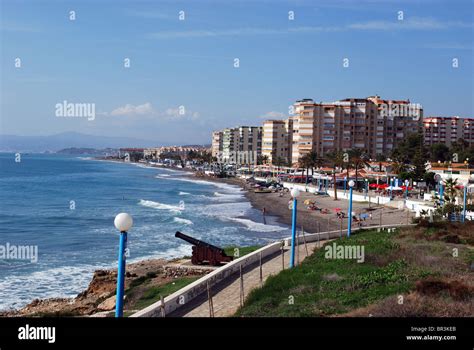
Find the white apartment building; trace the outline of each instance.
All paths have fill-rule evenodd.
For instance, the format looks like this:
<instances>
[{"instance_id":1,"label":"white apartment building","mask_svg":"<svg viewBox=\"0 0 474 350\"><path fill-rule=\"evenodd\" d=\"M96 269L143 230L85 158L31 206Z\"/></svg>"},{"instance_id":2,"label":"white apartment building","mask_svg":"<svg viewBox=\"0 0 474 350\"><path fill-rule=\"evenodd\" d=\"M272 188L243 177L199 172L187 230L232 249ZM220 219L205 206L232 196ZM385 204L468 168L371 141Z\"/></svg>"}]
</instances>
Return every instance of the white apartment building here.
<instances>
[{"instance_id":1,"label":"white apartment building","mask_svg":"<svg viewBox=\"0 0 474 350\"><path fill-rule=\"evenodd\" d=\"M268 120L264 121L263 125L262 148L262 155L267 156L270 164L275 163L275 161L280 160L287 162L291 159L292 130L293 124L293 120L290 118L286 120Z\"/></svg>"}]
</instances>

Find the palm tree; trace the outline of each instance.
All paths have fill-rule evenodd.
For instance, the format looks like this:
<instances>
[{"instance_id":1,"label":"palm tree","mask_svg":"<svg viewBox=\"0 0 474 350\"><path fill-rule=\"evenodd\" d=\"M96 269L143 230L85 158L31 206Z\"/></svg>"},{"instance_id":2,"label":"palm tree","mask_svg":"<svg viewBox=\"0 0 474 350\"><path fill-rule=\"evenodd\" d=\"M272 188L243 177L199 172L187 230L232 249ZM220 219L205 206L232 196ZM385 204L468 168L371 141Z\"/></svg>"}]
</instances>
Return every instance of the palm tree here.
<instances>
[{"instance_id":1,"label":"palm tree","mask_svg":"<svg viewBox=\"0 0 474 350\"><path fill-rule=\"evenodd\" d=\"M310 165L311 167L311 163L310 154L308 153L299 158L298 162L299 166L303 168L303 174L306 169L306 184L308 184L309 170Z\"/></svg>"},{"instance_id":2,"label":"palm tree","mask_svg":"<svg viewBox=\"0 0 474 350\"><path fill-rule=\"evenodd\" d=\"M358 178L358 170L368 164L368 156L360 149L354 149L350 151L351 157L350 155L352 165L354 166L355 170L355 176L356 188L359 189Z\"/></svg>"},{"instance_id":3,"label":"palm tree","mask_svg":"<svg viewBox=\"0 0 474 350\"><path fill-rule=\"evenodd\" d=\"M444 194L444 200L446 203L450 203L454 204L456 200L457 199L455 198L460 196L460 192L458 188L456 187L458 186L457 179L450 178L446 180L445 181L444 187L445 185Z\"/></svg>"},{"instance_id":4,"label":"palm tree","mask_svg":"<svg viewBox=\"0 0 474 350\"><path fill-rule=\"evenodd\" d=\"M407 171L408 167L409 166L402 161L396 160L391 164L392 166L392 170L396 175L400 175L402 173Z\"/></svg>"},{"instance_id":5,"label":"palm tree","mask_svg":"<svg viewBox=\"0 0 474 350\"><path fill-rule=\"evenodd\" d=\"M334 200L337 200L337 196L336 175L336 168L342 168L344 164L344 153L341 151L335 151L327 154L326 157L331 163L333 168L333 174L334 194Z\"/></svg>"}]
</instances>

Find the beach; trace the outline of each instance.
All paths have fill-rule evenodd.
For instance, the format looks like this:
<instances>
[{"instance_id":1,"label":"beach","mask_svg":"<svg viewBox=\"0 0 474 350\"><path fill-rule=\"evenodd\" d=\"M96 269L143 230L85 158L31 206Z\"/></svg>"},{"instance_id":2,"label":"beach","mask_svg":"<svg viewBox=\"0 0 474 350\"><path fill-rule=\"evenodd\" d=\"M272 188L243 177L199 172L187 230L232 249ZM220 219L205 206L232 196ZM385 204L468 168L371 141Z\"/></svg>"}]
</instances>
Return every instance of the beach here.
<instances>
[{"instance_id":1,"label":"beach","mask_svg":"<svg viewBox=\"0 0 474 350\"><path fill-rule=\"evenodd\" d=\"M348 213L349 201L341 198L337 200L329 196L321 195L317 195L307 192L302 192L298 198L297 215L297 227L300 231L303 228L305 232L312 233L337 230L342 228L347 230L347 217L341 221L336 214L336 209L340 209L343 212ZM290 226L292 225L292 210L289 209L289 203L292 199L289 191L285 191L281 197L278 192L270 193L255 193L251 187L243 179L237 178L225 178L203 177L202 180L220 182L240 186L246 198L250 201L251 205L262 213L262 223L264 219L263 210L265 209L266 216L272 216L276 218L278 222ZM362 227L367 226L395 224L401 224L410 223L415 214L405 210L401 210L371 203L369 207L369 202L357 202L353 201L353 211L356 215L363 214L367 214L368 218L360 223ZM308 209L304 202L308 200L314 202L316 206L323 209L327 209L329 213L325 214L321 211ZM353 227L357 227L358 223L353 221ZM344 192L339 189L341 195Z\"/></svg>"}]
</instances>

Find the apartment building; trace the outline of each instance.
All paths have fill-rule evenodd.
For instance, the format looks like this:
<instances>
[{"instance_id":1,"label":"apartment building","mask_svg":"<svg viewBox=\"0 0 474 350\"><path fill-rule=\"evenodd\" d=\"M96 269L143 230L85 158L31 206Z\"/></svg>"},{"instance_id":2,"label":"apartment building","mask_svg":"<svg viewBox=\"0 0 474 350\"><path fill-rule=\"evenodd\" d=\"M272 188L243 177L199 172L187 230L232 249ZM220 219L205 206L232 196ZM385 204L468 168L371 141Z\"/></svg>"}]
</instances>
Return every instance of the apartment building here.
<instances>
[{"instance_id":1,"label":"apartment building","mask_svg":"<svg viewBox=\"0 0 474 350\"><path fill-rule=\"evenodd\" d=\"M251 154L252 159L260 155L262 150L262 127L252 126L240 126L233 128L227 128L221 131L215 131L212 135L212 148L213 156L218 157L220 154L220 158L224 160L235 159L238 153L247 152L247 155Z\"/></svg>"},{"instance_id":2,"label":"apartment building","mask_svg":"<svg viewBox=\"0 0 474 350\"><path fill-rule=\"evenodd\" d=\"M255 152L254 154L259 155L261 154L262 146L262 127L252 126L241 126L237 128L238 132L238 151Z\"/></svg>"},{"instance_id":3,"label":"apartment building","mask_svg":"<svg viewBox=\"0 0 474 350\"><path fill-rule=\"evenodd\" d=\"M450 147L452 143L462 139L470 145L470 146L474 144L474 120L457 116L453 116L451 117L429 117L423 119L423 126L424 142L426 146L430 146L434 144L441 143Z\"/></svg>"},{"instance_id":4,"label":"apartment building","mask_svg":"<svg viewBox=\"0 0 474 350\"><path fill-rule=\"evenodd\" d=\"M268 120L264 121L263 125L262 148L262 155L268 157L268 163L273 164L278 160L282 160L284 162L288 162L291 158L292 135L293 123L293 118L289 118L286 120Z\"/></svg>"},{"instance_id":5,"label":"apartment building","mask_svg":"<svg viewBox=\"0 0 474 350\"><path fill-rule=\"evenodd\" d=\"M168 157L171 156L179 156L186 160L188 153L192 151L197 153L201 153L208 152L209 148L202 146L161 146L163 147L147 148L143 150L144 157L148 159L157 160L163 155Z\"/></svg>"},{"instance_id":6,"label":"apartment building","mask_svg":"<svg viewBox=\"0 0 474 350\"><path fill-rule=\"evenodd\" d=\"M217 157L223 150L223 132L221 131L214 131L212 134L211 153L213 157Z\"/></svg>"},{"instance_id":7,"label":"apartment building","mask_svg":"<svg viewBox=\"0 0 474 350\"><path fill-rule=\"evenodd\" d=\"M237 128L227 128L222 131L223 134L222 139L222 158L225 159L229 159L232 155L234 152L238 151L239 147L239 132Z\"/></svg>"},{"instance_id":8,"label":"apartment building","mask_svg":"<svg viewBox=\"0 0 474 350\"><path fill-rule=\"evenodd\" d=\"M338 150L360 149L367 153L370 157L374 157L378 154L389 154L393 148L411 132L421 131L421 125L423 110L418 104L413 104L408 100L383 100L378 96L373 96L366 98L349 98L329 103L317 103L310 99L301 99L294 104L292 162L296 163L301 157L310 152L314 151L321 155Z\"/></svg>"}]
</instances>

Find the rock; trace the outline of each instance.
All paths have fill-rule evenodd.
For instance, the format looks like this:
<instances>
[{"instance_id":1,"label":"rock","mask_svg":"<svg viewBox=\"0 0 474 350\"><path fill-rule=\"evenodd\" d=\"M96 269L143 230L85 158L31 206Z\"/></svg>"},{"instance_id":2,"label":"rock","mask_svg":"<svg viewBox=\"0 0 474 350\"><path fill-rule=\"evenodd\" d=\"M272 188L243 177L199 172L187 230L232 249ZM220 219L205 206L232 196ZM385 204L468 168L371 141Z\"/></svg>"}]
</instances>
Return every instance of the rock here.
<instances>
[{"instance_id":1,"label":"rock","mask_svg":"<svg viewBox=\"0 0 474 350\"><path fill-rule=\"evenodd\" d=\"M106 311L113 310L115 307L115 295L110 297L101 303L97 306L97 309L101 311Z\"/></svg>"}]
</instances>

